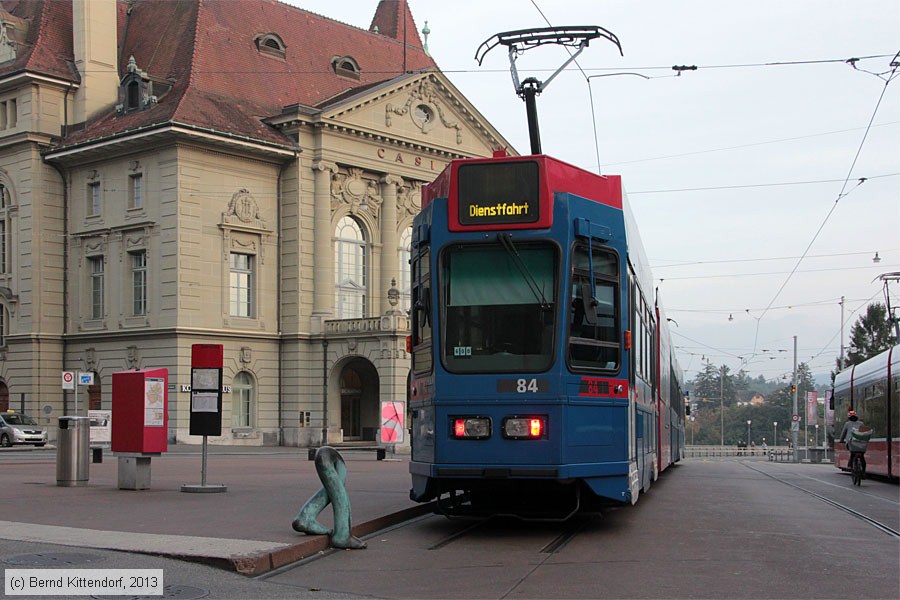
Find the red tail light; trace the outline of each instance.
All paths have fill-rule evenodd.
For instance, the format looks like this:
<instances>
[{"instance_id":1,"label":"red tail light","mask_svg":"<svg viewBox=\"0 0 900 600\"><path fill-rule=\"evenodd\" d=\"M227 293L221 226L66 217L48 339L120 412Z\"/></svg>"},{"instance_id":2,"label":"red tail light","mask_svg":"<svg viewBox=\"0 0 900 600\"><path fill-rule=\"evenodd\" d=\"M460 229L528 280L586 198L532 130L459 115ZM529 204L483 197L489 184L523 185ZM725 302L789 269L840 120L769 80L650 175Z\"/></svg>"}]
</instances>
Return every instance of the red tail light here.
<instances>
[{"instance_id":1,"label":"red tail light","mask_svg":"<svg viewBox=\"0 0 900 600\"><path fill-rule=\"evenodd\" d=\"M503 435L505 439L526 440L534 440L547 438L547 416L533 416L523 417L515 416L506 418L503 422Z\"/></svg>"}]
</instances>

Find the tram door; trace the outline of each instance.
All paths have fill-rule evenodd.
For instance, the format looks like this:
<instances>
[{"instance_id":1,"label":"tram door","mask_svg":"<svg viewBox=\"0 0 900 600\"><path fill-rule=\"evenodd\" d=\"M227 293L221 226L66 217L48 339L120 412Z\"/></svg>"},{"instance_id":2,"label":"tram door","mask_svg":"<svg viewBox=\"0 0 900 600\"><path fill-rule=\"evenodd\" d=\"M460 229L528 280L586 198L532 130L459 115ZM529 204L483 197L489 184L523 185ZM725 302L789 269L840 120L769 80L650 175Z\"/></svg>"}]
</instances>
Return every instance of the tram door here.
<instances>
[{"instance_id":1,"label":"tram door","mask_svg":"<svg viewBox=\"0 0 900 600\"><path fill-rule=\"evenodd\" d=\"M362 388L362 381L358 372L351 367L346 367L341 374L341 424L344 440L361 440L363 432L361 418Z\"/></svg>"}]
</instances>

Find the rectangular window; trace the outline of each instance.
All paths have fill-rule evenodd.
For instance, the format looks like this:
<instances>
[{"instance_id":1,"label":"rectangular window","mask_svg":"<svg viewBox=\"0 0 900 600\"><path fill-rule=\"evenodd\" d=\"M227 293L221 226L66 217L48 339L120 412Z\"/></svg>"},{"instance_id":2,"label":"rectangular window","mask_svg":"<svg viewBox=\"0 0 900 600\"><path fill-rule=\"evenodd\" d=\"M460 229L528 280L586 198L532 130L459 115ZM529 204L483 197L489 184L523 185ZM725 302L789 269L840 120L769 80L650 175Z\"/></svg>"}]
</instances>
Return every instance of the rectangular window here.
<instances>
[{"instance_id":1,"label":"rectangular window","mask_svg":"<svg viewBox=\"0 0 900 600\"><path fill-rule=\"evenodd\" d=\"M587 245L579 244L575 248L572 258L571 283L572 301L569 310L569 351L568 362L573 371L597 369L614 371L619 368L621 347L618 272L618 261L615 254L600 247L593 247L589 257Z\"/></svg>"},{"instance_id":2,"label":"rectangular window","mask_svg":"<svg viewBox=\"0 0 900 600\"><path fill-rule=\"evenodd\" d=\"M104 318L104 260L102 256L89 258L91 291L91 318L95 320Z\"/></svg>"},{"instance_id":3,"label":"rectangular window","mask_svg":"<svg viewBox=\"0 0 900 600\"><path fill-rule=\"evenodd\" d=\"M234 390L233 419L233 426L238 427L251 427L250 419L251 399L251 388L235 387Z\"/></svg>"},{"instance_id":4,"label":"rectangular window","mask_svg":"<svg viewBox=\"0 0 900 600\"><path fill-rule=\"evenodd\" d=\"M17 99L10 99L8 102L8 123L10 128L16 127L17 123Z\"/></svg>"},{"instance_id":5,"label":"rectangular window","mask_svg":"<svg viewBox=\"0 0 900 600\"><path fill-rule=\"evenodd\" d=\"M128 209L139 209L143 207L143 201L142 194L143 196L142 183L142 174L137 174L130 176L129 185L129 198Z\"/></svg>"},{"instance_id":6,"label":"rectangular window","mask_svg":"<svg viewBox=\"0 0 900 600\"><path fill-rule=\"evenodd\" d=\"M412 331L412 359L413 371L417 373L430 372L433 366L432 353L432 316L430 260L430 252L428 247L420 245L412 259L412 267L414 274L414 279L412 285L412 316L413 320Z\"/></svg>"},{"instance_id":7,"label":"rectangular window","mask_svg":"<svg viewBox=\"0 0 900 600\"><path fill-rule=\"evenodd\" d=\"M133 316L147 315L147 274L146 251L135 252L130 254L131 260L132 282Z\"/></svg>"},{"instance_id":8,"label":"rectangular window","mask_svg":"<svg viewBox=\"0 0 900 600\"><path fill-rule=\"evenodd\" d=\"M88 216L96 216L101 214L101 188L99 182L93 182L88 185Z\"/></svg>"},{"instance_id":9,"label":"rectangular window","mask_svg":"<svg viewBox=\"0 0 900 600\"><path fill-rule=\"evenodd\" d=\"M230 315L241 317L254 317L253 289L254 284L253 269L253 256L239 253L230 253Z\"/></svg>"},{"instance_id":10,"label":"rectangular window","mask_svg":"<svg viewBox=\"0 0 900 600\"><path fill-rule=\"evenodd\" d=\"M7 113L7 101L2 101L0 104L0 130L4 130L8 128Z\"/></svg>"},{"instance_id":11,"label":"rectangular window","mask_svg":"<svg viewBox=\"0 0 900 600\"><path fill-rule=\"evenodd\" d=\"M4 216L0 216L0 273L4 273L8 272L7 265L7 231L6 222Z\"/></svg>"}]
</instances>

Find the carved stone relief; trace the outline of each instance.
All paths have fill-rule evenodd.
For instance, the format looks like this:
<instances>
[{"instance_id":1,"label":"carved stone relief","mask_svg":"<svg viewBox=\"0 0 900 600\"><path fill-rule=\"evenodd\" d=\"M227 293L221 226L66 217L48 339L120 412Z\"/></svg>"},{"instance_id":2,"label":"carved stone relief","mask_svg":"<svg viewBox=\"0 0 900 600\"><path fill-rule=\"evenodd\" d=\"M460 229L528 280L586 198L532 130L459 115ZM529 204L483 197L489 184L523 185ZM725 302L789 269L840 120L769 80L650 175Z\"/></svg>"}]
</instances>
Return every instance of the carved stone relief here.
<instances>
[{"instance_id":1,"label":"carved stone relief","mask_svg":"<svg viewBox=\"0 0 900 600\"><path fill-rule=\"evenodd\" d=\"M398 213L405 211L410 215L417 215L421 208L421 201L422 183L418 181L408 181L404 180L403 184L398 189L397 201L398 203Z\"/></svg>"},{"instance_id":2,"label":"carved stone relief","mask_svg":"<svg viewBox=\"0 0 900 600\"><path fill-rule=\"evenodd\" d=\"M247 188L241 188L234 193L223 215L223 223L228 224L240 224L255 228L266 229L266 222L261 219L259 206Z\"/></svg>"},{"instance_id":3,"label":"carved stone relief","mask_svg":"<svg viewBox=\"0 0 900 600\"><path fill-rule=\"evenodd\" d=\"M84 357L83 359L86 372L87 371L94 371L96 368L96 352L94 348L87 348L84 352Z\"/></svg>"},{"instance_id":4,"label":"carved stone relief","mask_svg":"<svg viewBox=\"0 0 900 600\"><path fill-rule=\"evenodd\" d=\"M138 350L137 346L132 345L127 347L126 352L126 362L127 368L132 369L137 369L139 361Z\"/></svg>"},{"instance_id":5,"label":"carved stone relief","mask_svg":"<svg viewBox=\"0 0 900 600\"><path fill-rule=\"evenodd\" d=\"M429 80L423 79L411 89L405 103L398 107L388 102L385 109L385 123L387 127L392 127L393 115L408 116L416 127L420 129L424 135L428 133L436 126L438 119L444 127L456 130L456 144L462 144L462 128L456 121L451 119L442 102L440 95Z\"/></svg>"},{"instance_id":6,"label":"carved stone relief","mask_svg":"<svg viewBox=\"0 0 900 600\"><path fill-rule=\"evenodd\" d=\"M376 180L364 177L364 170L360 168L350 167L346 173L340 172L333 174L331 184L332 206L332 212L338 209L342 204L349 205L351 211L354 215L363 212L368 212L377 217L383 200Z\"/></svg>"}]
</instances>

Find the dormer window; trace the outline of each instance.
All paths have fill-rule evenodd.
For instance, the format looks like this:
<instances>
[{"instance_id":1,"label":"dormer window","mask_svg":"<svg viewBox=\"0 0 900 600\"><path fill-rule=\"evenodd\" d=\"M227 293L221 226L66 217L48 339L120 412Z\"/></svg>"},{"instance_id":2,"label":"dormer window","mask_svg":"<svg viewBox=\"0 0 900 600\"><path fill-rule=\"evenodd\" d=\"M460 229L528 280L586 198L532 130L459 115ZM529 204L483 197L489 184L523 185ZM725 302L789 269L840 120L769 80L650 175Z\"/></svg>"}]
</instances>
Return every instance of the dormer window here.
<instances>
[{"instance_id":1,"label":"dormer window","mask_svg":"<svg viewBox=\"0 0 900 600\"><path fill-rule=\"evenodd\" d=\"M138 81L132 81L126 85L126 97L125 110L128 111L135 110L140 108L140 85Z\"/></svg>"},{"instance_id":2,"label":"dormer window","mask_svg":"<svg viewBox=\"0 0 900 600\"><path fill-rule=\"evenodd\" d=\"M124 114L149 109L157 103L157 97L153 92L153 83L147 73L139 69L133 56L128 61L126 74L120 81L118 110L119 114Z\"/></svg>"},{"instance_id":3,"label":"dormer window","mask_svg":"<svg viewBox=\"0 0 900 600\"><path fill-rule=\"evenodd\" d=\"M356 60L349 56L344 56L340 57L334 57L332 60L332 66L336 74L345 77L351 78L356 80L360 80L360 68Z\"/></svg>"},{"instance_id":4,"label":"dormer window","mask_svg":"<svg viewBox=\"0 0 900 600\"><path fill-rule=\"evenodd\" d=\"M255 40L259 53L282 59L286 59L286 47L283 41L277 34L272 33L268 33L263 35L257 36Z\"/></svg>"}]
</instances>

